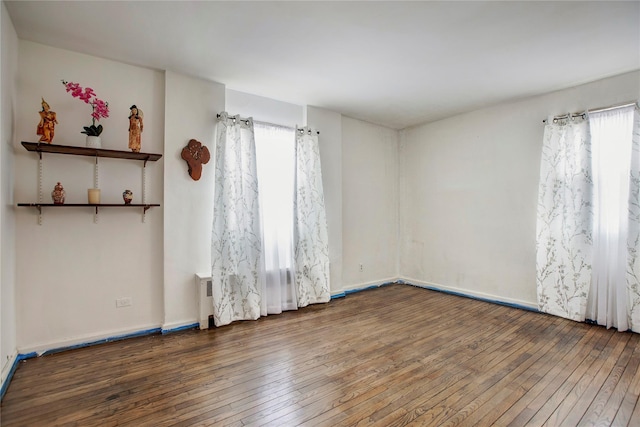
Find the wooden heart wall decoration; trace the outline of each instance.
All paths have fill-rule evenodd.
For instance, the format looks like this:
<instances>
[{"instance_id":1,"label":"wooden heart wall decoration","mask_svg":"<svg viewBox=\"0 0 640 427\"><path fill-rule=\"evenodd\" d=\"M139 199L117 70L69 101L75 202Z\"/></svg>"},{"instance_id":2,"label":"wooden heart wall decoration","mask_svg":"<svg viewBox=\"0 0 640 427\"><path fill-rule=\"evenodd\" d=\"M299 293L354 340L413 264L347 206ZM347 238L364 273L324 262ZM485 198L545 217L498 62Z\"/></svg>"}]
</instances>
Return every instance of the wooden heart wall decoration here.
<instances>
[{"instance_id":1,"label":"wooden heart wall decoration","mask_svg":"<svg viewBox=\"0 0 640 427\"><path fill-rule=\"evenodd\" d=\"M191 139L186 146L182 149L181 156L187 163L188 167L188 172L192 179L197 181L201 178L202 172L202 165L208 163L210 159L210 153L207 147L202 145L198 140Z\"/></svg>"}]
</instances>

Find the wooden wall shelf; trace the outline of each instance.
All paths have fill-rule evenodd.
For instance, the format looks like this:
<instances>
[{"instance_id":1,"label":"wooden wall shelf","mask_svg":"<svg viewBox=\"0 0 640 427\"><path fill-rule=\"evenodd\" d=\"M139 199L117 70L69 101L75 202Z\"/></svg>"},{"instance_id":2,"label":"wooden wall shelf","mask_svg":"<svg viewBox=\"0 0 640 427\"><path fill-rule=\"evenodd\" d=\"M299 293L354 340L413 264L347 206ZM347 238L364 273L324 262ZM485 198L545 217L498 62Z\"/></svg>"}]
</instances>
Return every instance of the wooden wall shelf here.
<instances>
[{"instance_id":1,"label":"wooden wall shelf","mask_svg":"<svg viewBox=\"0 0 640 427\"><path fill-rule=\"evenodd\" d=\"M144 162L142 169L142 202L146 201L146 165L148 161L158 161L163 155L154 153L137 153L129 151L113 150L79 146L71 146L21 141L21 143L27 151L38 153L38 200L43 200L42 179L42 153L52 153L69 155L95 157L94 174L94 181L93 188L99 188L98 175L98 157L131 160L138 160ZM22 207L35 207L38 211L38 224L42 224L42 209L45 207L53 207L57 208L66 207L90 207L95 209L94 222L98 222L98 210L103 207L134 208L142 208L142 221L145 222L146 211L152 207L157 207L161 205L157 204L88 204L90 203L83 204L71 203L59 205L52 203L18 203L17 206Z\"/></svg>"},{"instance_id":2,"label":"wooden wall shelf","mask_svg":"<svg viewBox=\"0 0 640 427\"><path fill-rule=\"evenodd\" d=\"M95 204L87 204L67 203L63 204L45 203L18 203L17 206L26 207L122 207L126 208L131 207L146 207L144 208L158 207L161 205L157 204Z\"/></svg>"},{"instance_id":3,"label":"wooden wall shelf","mask_svg":"<svg viewBox=\"0 0 640 427\"><path fill-rule=\"evenodd\" d=\"M160 204L96 204L87 204L67 203L63 204L45 203L18 203L17 206L22 207L33 207L37 209L41 213L43 207L53 207L57 208L72 207L90 207L95 208L96 215L98 212L98 208L106 207L129 208L143 208L143 212L145 212L152 207L159 207Z\"/></svg>"},{"instance_id":4,"label":"wooden wall shelf","mask_svg":"<svg viewBox=\"0 0 640 427\"><path fill-rule=\"evenodd\" d=\"M163 155L152 153L137 153L129 151L125 151L105 149L100 149L87 147L58 145L52 144L28 142L21 142L27 151L42 153L52 153L74 155L96 157L125 159L147 161L158 161Z\"/></svg>"}]
</instances>

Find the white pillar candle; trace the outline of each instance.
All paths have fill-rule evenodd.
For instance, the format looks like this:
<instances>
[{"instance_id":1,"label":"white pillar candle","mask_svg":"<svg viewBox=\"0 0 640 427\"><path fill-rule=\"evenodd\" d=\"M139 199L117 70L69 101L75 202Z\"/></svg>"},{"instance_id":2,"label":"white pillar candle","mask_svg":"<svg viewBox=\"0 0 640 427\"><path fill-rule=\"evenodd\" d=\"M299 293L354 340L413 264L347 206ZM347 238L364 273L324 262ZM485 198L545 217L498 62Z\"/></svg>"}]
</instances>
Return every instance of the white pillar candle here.
<instances>
[{"instance_id":1,"label":"white pillar candle","mask_svg":"<svg viewBox=\"0 0 640 427\"><path fill-rule=\"evenodd\" d=\"M95 189L88 189L88 203L91 204L100 204L100 189L97 189L93 188Z\"/></svg>"}]
</instances>

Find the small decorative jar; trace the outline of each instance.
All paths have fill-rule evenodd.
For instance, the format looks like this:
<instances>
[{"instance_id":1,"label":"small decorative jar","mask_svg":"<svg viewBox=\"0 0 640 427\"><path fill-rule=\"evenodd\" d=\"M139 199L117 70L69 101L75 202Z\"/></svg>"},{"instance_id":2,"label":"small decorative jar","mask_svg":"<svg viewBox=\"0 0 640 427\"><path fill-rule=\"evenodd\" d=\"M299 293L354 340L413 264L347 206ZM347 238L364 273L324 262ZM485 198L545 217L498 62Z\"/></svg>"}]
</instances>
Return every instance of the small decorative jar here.
<instances>
[{"instance_id":1,"label":"small decorative jar","mask_svg":"<svg viewBox=\"0 0 640 427\"><path fill-rule=\"evenodd\" d=\"M126 189L122 194L124 202L126 205L130 204L133 198L133 194L130 190Z\"/></svg>"},{"instance_id":2,"label":"small decorative jar","mask_svg":"<svg viewBox=\"0 0 640 427\"><path fill-rule=\"evenodd\" d=\"M63 187L60 182L56 182L58 183L54 186L54 189L51 194L53 201L54 204L58 205L62 205L65 201L65 197L66 193Z\"/></svg>"}]
</instances>

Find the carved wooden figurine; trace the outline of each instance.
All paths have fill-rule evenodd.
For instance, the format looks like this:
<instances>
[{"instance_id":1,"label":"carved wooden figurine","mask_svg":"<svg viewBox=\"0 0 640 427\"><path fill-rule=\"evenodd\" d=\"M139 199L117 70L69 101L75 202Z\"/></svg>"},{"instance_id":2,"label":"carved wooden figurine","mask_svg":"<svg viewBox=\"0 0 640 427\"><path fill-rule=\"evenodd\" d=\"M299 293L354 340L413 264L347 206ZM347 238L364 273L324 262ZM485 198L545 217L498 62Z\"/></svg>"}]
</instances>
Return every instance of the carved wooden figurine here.
<instances>
[{"instance_id":1,"label":"carved wooden figurine","mask_svg":"<svg viewBox=\"0 0 640 427\"><path fill-rule=\"evenodd\" d=\"M192 179L196 181L200 179L202 172L202 165L208 163L210 159L210 154L208 148L195 139L191 139L186 146L182 149L181 156L187 163L188 167L188 172Z\"/></svg>"},{"instance_id":2,"label":"carved wooden figurine","mask_svg":"<svg viewBox=\"0 0 640 427\"><path fill-rule=\"evenodd\" d=\"M38 142L43 142L52 143L54 136L55 124L58 124L56 113L50 110L50 107L46 101L42 98L42 109L39 113L40 117L40 120L37 127L37 135L41 136Z\"/></svg>"},{"instance_id":3,"label":"carved wooden figurine","mask_svg":"<svg viewBox=\"0 0 640 427\"><path fill-rule=\"evenodd\" d=\"M143 130L143 112L135 105L130 106L129 127L129 143L128 145L132 152L140 152L141 148L141 134Z\"/></svg>"}]
</instances>

